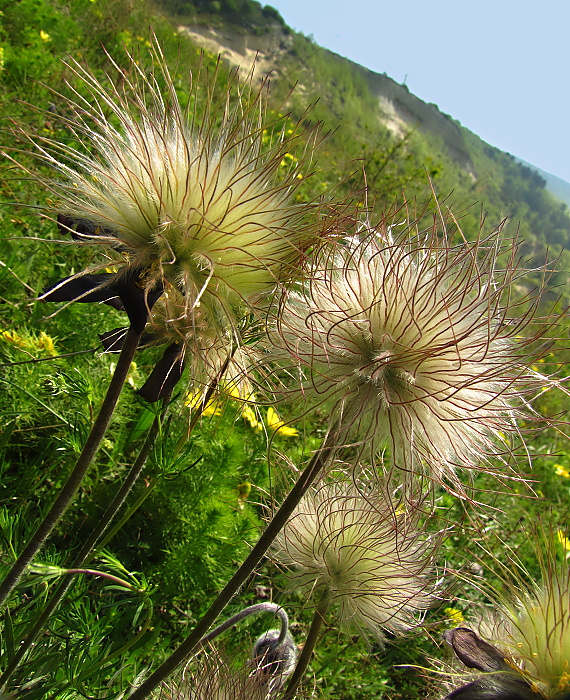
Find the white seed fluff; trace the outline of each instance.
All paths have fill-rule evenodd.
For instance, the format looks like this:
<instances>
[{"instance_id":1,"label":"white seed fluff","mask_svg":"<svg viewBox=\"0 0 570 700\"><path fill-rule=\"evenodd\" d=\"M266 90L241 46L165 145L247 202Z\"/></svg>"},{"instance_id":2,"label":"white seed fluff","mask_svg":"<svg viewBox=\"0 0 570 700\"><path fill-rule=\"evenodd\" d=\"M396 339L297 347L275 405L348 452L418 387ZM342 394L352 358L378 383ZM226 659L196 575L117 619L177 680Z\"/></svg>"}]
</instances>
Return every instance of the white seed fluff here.
<instances>
[{"instance_id":1,"label":"white seed fluff","mask_svg":"<svg viewBox=\"0 0 570 700\"><path fill-rule=\"evenodd\" d=\"M384 497L368 486L361 485L362 490L352 483L334 482L309 491L303 498L277 539L272 552L275 560L290 569L290 585L313 595L328 594L336 608L342 627L375 637L379 642L384 639L383 631L402 632L418 623L418 614L429 606L433 590L428 573L433 547L417 532L406 513L398 510Z\"/></svg>"},{"instance_id":2,"label":"white seed fluff","mask_svg":"<svg viewBox=\"0 0 570 700\"><path fill-rule=\"evenodd\" d=\"M386 233L383 239L371 234L358 241L352 240L332 254L317 261L304 288L284 297L272 350L279 363L292 358L299 368L299 390L305 397L334 398L341 437L349 441L360 440L375 449L389 447L393 463L408 475L421 472L438 482L462 491L456 468L489 469L488 456L506 453L509 433L517 431L516 418L523 413L526 392L548 384L526 367L524 332L530 315L519 313L519 320L511 321L508 290L522 272L508 262L502 273L496 272L499 237L451 248L434 234L392 241Z\"/></svg>"}]
</instances>

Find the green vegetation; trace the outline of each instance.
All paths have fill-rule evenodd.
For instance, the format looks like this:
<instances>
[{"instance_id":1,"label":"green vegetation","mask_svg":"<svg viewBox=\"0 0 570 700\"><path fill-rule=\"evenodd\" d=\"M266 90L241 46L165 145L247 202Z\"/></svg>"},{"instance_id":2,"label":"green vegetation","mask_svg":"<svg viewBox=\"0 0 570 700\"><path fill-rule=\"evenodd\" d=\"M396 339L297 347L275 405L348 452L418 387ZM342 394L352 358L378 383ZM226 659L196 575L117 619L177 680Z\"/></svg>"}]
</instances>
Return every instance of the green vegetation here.
<instances>
[{"instance_id":1,"label":"green vegetation","mask_svg":"<svg viewBox=\"0 0 570 700\"><path fill-rule=\"evenodd\" d=\"M288 33L290 31L277 10L269 5L262 5L255 0L157 0L158 4L164 8L175 17L181 20L200 21L206 21L219 25L229 22L236 26L261 35L277 25Z\"/></svg>"},{"instance_id":2,"label":"green vegetation","mask_svg":"<svg viewBox=\"0 0 570 700\"><path fill-rule=\"evenodd\" d=\"M84 94L84 87L62 58L89 64L101 82L114 64L127 69L126 51L145 56L155 34L173 71L178 67L176 89L183 105L190 99L186 77L191 70L203 86L215 70L218 58L199 50L173 27L185 21L232 24L258 35L278 27L290 41L271 86L273 131L321 122L329 134L317 152L312 175L299 187L299 198L312 199L332 191L339 202L349 197L375 224L387 209L407 211L426 222L438 215L432 187L445 214L450 208L467 238L492 230L508 218L507 235L520 234L522 252L536 263L548 248L561 255L553 279L565 300L570 226L568 211L548 194L540 177L463 129L461 134L472 171L451 156L439 136L418 128L396 138L379 117L377 100L364 73L287 28L275 9L249 0L135 0L0 0L0 117L3 149L25 167L49 177L53 174L21 150L17 130L76 144L57 116L69 117L59 95ZM281 463L303 464L320 443L328 405L296 422L299 436L272 435L268 458L268 426L261 432L243 417L237 402L228 401L221 415L203 416L189 440L185 438L192 415L183 389L177 387L142 476L126 502L132 516L99 547L89 567L98 572L79 575L70 593L6 687L20 698L118 698L135 679L163 660L191 629L255 542L266 513L294 477ZM98 334L126 324L124 313L100 304L69 304L57 312L37 299L48 284L88 267L98 253L63 239L54 221L39 215L53 206L52 194L6 162L0 173L0 386L0 564L4 573L28 540L66 478L92 426L117 357L100 353ZM445 542L441 568L466 572L479 556L487 582L497 582L497 568L479 545L504 561L506 540L535 575L538 571L527 536L533 523L550 513L552 529L563 534L554 544L559 561L567 560L570 516L570 444L563 432L550 427L528 438L526 448L533 458L534 496L516 482L500 487L486 474L476 476L477 498L489 507L481 511L439 491L433 530L460 523ZM144 435L159 411L135 394L160 356L155 348L140 350L99 454L71 508L20 583L1 619L3 670L17 652L19 641L36 619L68 564L114 495L143 445ZM443 657L440 635L458 620L447 609L458 609L468 621L473 602L487 600L476 584L463 583L441 593L441 601L426 613L426 626L405 639L390 637L385 650L344 634L331 617L311 663L307 693L322 700L400 699L425 696L428 681L416 667L430 666L426 658ZM303 642L313 614L304 598L287 590L284 573L268 557L228 606L227 615L267 597L287 606L297 643ZM229 656L244 660L255 637L267 628L256 618L225 636ZM561 316L551 354L536 370L548 375L560 370L568 359L568 322ZM568 419L568 397L554 390L541 395L532 407L540 414ZM230 72L222 63L215 78L221 90L230 81ZM515 293L523 295L537 283L531 275ZM445 216L458 239L459 226Z\"/></svg>"},{"instance_id":3,"label":"green vegetation","mask_svg":"<svg viewBox=\"0 0 570 700\"><path fill-rule=\"evenodd\" d=\"M555 199L545 188L542 178L507 154L489 145L448 117L441 115L455 135L454 145L450 146L442 136L421 123L405 127L406 134L396 137L385 125L378 99L366 72L315 44L308 38L295 33L290 49L280 58L275 92L283 97L298 84L290 100L297 114L318 99L310 118L323 121L333 132L324 146L320 158L328 183L346 182L347 188L365 188L364 173L370 190L369 204L379 213L401 199L425 201L430 193L430 180L439 198L461 218L462 229L470 236L477 235L482 214L492 227L505 219L513 222L525 243L525 251L542 258L547 247L557 249L570 247L570 218L564 204ZM439 114L436 105L430 105L434 112ZM406 87L396 86L403 93Z\"/></svg>"}]
</instances>

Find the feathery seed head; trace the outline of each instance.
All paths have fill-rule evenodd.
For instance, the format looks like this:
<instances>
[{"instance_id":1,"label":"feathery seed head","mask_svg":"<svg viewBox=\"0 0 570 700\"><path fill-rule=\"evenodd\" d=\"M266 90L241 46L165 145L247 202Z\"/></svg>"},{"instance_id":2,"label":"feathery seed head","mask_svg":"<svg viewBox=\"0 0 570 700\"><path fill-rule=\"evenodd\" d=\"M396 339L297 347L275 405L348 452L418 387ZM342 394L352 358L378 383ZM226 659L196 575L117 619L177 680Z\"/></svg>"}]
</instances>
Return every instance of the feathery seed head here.
<instances>
[{"instance_id":1,"label":"feathery seed head","mask_svg":"<svg viewBox=\"0 0 570 700\"><path fill-rule=\"evenodd\" d=\"M521 659L521 665L525 672L551 698L563 692L570 693L570 573L566 566L564 570L557 570L553 577L521 595L507 612L509 619L505 641L509 644L513 657Z\"/></svg>"},{"instance_id":2,"label":"feathery seed head","mask_svg":"<svg viewBox=\"0 0 570 700\"><path fill-rule=\"evenodd\" d=\"M164 683L153 697L157 700L269 700L281 697L280 691L293 669L296 661L296 648L289 634L281 644L276 643L279 636L279 630L271 630L257 640L254 646L252 659L242 667L235 667L225 655L215 650L204 657L192 660L185 669L181 678Z\"/></svg>"},{"instance_id":3,"label":"feathery seed head","mask_svg":"<svg viewBox=\"0 0 570 700\"><path fill-rule=\"evenodd\" d=\"M331 482L312 490L305 495L276 541L273 553L276 561L290 568L290 584L311 594L326 594L337 607L339 620L344 628L371 635L381 642L384 638L383 631L402 632L417 623L416 614L428 607L432 599L428 570L433 556L433 546L416 531L414 517L396 509L391 502L370 485L339 482Z\"/></svg>"},{"instance_id":4,"label":"feathery seed head","mask_svg":"<svg viewBox=\"0 0 570 700\"><path fill-rule=\"evenodd\" d=\"M497 233L484 240L452 247L434 231L415 237L403 236L394 242L388 228L380 235L375 232L361 239L351 238L345 246L317 260L303 289L283 297L273 351L282 363L287 354L301 367L300 388L303 394L336 399L336 414L342 439L362 439L376 448L389 445L395 465L410 473L425 471L434 480L462 491L455 467L482 468L481 459L506 451L504 435L515 430L515 419L522 411L526 391L543 386L549 380L524 367L525 348L531 342L519 339L532 317L520 311L518 320L509 320L517 304L504 299L522 272L508 255L504 270L497 270L501 244Z\"/></svg>"},{"instance_id":5,"label":"feathery seed head","mask_svg":"<svg viewBox=\"0 0 570 700\"><path fill-rule=\"evenodd\" d=\"M534 528L531 534L534 550L534 557L540 566L541 578L536 582L515 552L502 566L501 587L484 587L483 592L491 602L491 609L485 608L481 615L478 630L482 637L470 629L460 627L445 633L444 639L450 644L458 658L470 668L483 672L485 676L475 675L471 683L456 690L449 698L461 697L464 687L466 697L483 700L496 696L489 694L489 688L494 688L497 697L505 697L516 688L519 695L513 696L531 700L565 700L570 697L570 570L566 562L557 561L554 534ZM470 694L466 691L474 686L480 690L479 694Z\"/></svg>"},{"instance_id":6,"label":"feathery seed head","mask_svg":"<svg viewBox=\"0 0 570 700\"><path fill-rule=\"evenodd\" d=\"M283 129L269 144L264 143L263 124L267 110L266 91L238 85L235 75L225 93L214 98L216 75L201 107L197 88L193 88L189 101L190 112L180 105L174 85L158 46L154 49L154 59L158 74L147 75L130 56L130 75L120 74L119 87L106 87L89 70L72 61L67 66L83 81L91 95L89 100L76 93L76 101L66 100L73 116L63 121L83 143L81 149L41 137L33 141L41 159L59 171L63 181L46 183L62 201L60 209L71 222L81 222L81 233L74 236L87 242L106 243L127 255L130 263L144 268L152 266L194 304L221 307L226 315L243 302L251 305L299 270L301 255L320 235L309 214L312 205L295 203L294 193L299 181L297 159L287 169L279 168L283 155L293 148L300 135L286 136ZM166 99L158 83L162 80L166 85ZM313 144L306 147L309 156Z\"/></svg>"},{"instance_id":7,"label":"feathery seed head","mask_svg":"<svg viewBox=\"0 0 570 700\"><path fill-rule=\"evenodd\" d=\"M264 683L260 683L256 678L249 675L245 669L234 669L226 658L217 654L198 663L194 663L191 668L186 668L181 679L163 683L155 696L156 700L267 700L268 696L267 689Z\"/></svg>"},{"instance_id":8,"label":"feathery seed head","mask_svg":"<svg viewBox=\"0 0 570 700\"><path fill-rule=\"evenodd\" d=\"M160 343L170 343L179 347L181 359L191 370L190 374L191 380L190 391L198 390L220 380L223 374L225 383L241 390L244 395L251 394L251 387L248 380L250 367L253 363L253 356L247 344L247 334L250 330L235 329L223 322L225 318L216 313L216 309L210 310L202 305L193 307L189 299L181 294L175 287L168 285L160 299L154 304L147 329L150 338Z\"/></svg>"},{"instance_id":9,"label":"feathery seed head","mask_svg":"<svg viewBox=\"0 0 570 700\"><path fill-rule=\"evenodd\" d=\"M570 693L570 571L566 565L555 563L548 567L541 561L543 572L541 583L520 583L508 586L508 594L496 596L498 613L493 625L488 625L491 640L504 654L514 668L520 669L527 681L546 698L556 698Z\"/></svg>"}]
</instances>

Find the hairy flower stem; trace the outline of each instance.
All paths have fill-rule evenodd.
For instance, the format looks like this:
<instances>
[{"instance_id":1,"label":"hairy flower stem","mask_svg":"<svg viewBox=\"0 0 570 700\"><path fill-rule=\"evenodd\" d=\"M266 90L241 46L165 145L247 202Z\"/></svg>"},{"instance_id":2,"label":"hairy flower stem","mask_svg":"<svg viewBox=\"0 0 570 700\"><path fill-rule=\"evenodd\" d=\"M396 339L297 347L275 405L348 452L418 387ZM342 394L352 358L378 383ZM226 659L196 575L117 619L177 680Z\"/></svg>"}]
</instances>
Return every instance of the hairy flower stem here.
<instances>
[{"instance_id":1,"label":"hairy flower stem","mask_svg":"<svg viewBox=\"0 0 570 700\"><path fill-rule=\"evenodd\" d=\"M43 545L75 496L85 474L96 454L106 431L126 379L133 357L138 345L141 333L130 327L126 335L123 347L105 397L87 440L67 481L61 490L56 500L33 536L16 561L0 586L0 607L4 603L19 581L25 570Z\"/></svg>"},{"instance_id":2,"label":"hairy flower stem","mask_svg":"<svg viewBox=\"0 0 570 700\"><path fill-rule=\"evenodd\" d=\"M167 394L163 399L164 410L161 416L155 420L139 455L121 490L102 518L105 519L113 508L115 503L122 499L116 508L117 511L139 476L156 437L160 422L169 403L171 394ZM155 488L159 481L159 477L155 475L150 481L143 493L118 521L99 544L99 550L106 545L141 506ZM230 355L222 367L218 376L209 386L206 392L203 404L207 405L212 397L221 377L225 372L232 355ZM201 416L200 411L196 411L192 417L184 436L184 443L188 441ZM174 449L173 458L179 454L182 444L181 442ZM98 536L103 534L104 530Z\"/></svg>"},{"instance_id":3,"label":"hairy flower stem","mask_svg":"<svg viewBox=\"0 0 570 700\"><path fill-rule=\"evenodd\" d=\"M94 548L108 528L140 476L159 430L160 423L168 404L169 396L162 400L164 407L161 415L155 418L141 449L123 484L95 527L90 534L80 551L70 565L70 569L76 569L90 562L96 554ZM47 622L74 582L74 577L70 575L63 578L53 592L51 597L26 634L14 656L10 661L0 679L0 689L8 681Z\"/></svg>"},{"instance_id":4,"label":"hairy flower stem","mask_svg":"<svg viewBox=\"0 0 570 700\"><path fill-rule=\"evenodd\" d=\"M303 496L334 452L336 431L332 429L324 439L322 447L316 452L308 465L302 473L288 495L243 563L221 592L191 633L169 657L138 687L128 696L132 700L140 700L146 697L198 646L210 627L231 599L235 595L263 557L291 515Z\"/></svg>"},{"instance_id":5,"label":"hairy flower stem","mask_svg":"<svg viewBox=\"0 0 570 700\"><path fill-rule=\"evenodd\" d=\"M327 611L330 605L331 600L330 591L325 591L322 595L316 610L302 651L294 671L290 679L285 692L281 700L293 700L297 689L306 671L322 626Z\"/></svg>"},{"instance_id":6,"label":"hairy flower stem","mask_svg":"<svg viewBox=\"0 0 570 700\"><path fill-rule=\"evenodd\" d=\"M243 619L251 615L262 613L271 613L280 619L280 634L277 643L280 644L284 641L288 631L288 627L289 623L286 611L280 606L274 603L266 602L250 606L238 612L219 625L200 640L200 645L205 645L227 630L234 626Z\"/></svg>"},{"instance_id":7,"label":"hairy flower stem","mask_svg":"<svg viewBox=\"0 0 570 700\"><path fill-rule=\"evenodd\" d=\"M162 399L163 408L151 426L144 443L123 484L69 567L77 568L89 563L96 554L95 547L99 542L99 549L106 544L142 504L158 482L155 478L152 484L147 488L143 499L138 499L134 507L129 510L109 532L109 527L139 478L154 444L170 400L170 394ZM45 607L36 619L19 646L17 651L0 677L0 689L6 684L49 619L72 585L74 580L72 575L61 580ZM205 405L210 400L218 383L217 379L209 386L205 396ZM186 437L192 432L201 415L198 410L192 418ZM220 377L224 373L231 358L231 354L221 368ZM101 538L107 532L106 538L101 543Z\"/></svg>"}]
</instances>

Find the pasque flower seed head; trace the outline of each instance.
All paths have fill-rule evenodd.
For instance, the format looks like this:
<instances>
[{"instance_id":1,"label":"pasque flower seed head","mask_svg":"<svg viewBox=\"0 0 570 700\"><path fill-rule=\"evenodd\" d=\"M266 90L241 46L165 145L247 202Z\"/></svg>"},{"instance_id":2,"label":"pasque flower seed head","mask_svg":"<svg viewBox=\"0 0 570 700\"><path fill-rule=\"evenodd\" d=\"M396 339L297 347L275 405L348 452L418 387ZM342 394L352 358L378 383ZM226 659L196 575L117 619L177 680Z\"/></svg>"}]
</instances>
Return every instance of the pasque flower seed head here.
<instances>
[{"instance_id":1,"label":"pasque flower seed head","mask_svg":"<svg viewBox=\"0 0 570 700\"><path fill-rule=\"evenodd\" d=\"M499 235L453 247L435 230L420 236L403 235L394 241L388 229L351 239L333 253L322 255L313 266L308 283L299 291L284 296L272 350L281 363L289 356L299 367L300 382L297 388L305 397L335 398L340 440L359 440L375 449L389 446L394 464L408 476L421 471L434 480L462 491L456 468L489 469L488 457L506 452L508 434L516 431L516 418L524 413L526 393L548 385L548 379L527 368L528 328L534 308L520 313L509 295L511 285L522 275L508 250L502 271L498 269L501 246Z\"/></svg>"},{"instance_id":2,"label":"pasque flower seed head","mask_svg":"<svg viewBox=\"0 0 570 700\"><path fill-rule=\"evenodd\" d=\"M234 668L227 658L218 653L214 653L205 658L191 663L185 670L182 678L164 683L154 695L155 700L269 700L268 688L264 678L261 682L255 675L251 675L245 668Z\"/></svg>"},{"instance_id":3,"label":"pasque flower seed head","mask_svg":"<svg viewBox=\"0 0 570 700\"><path fill-rule=\"evenodd\" d=\"M163 276L194 304L209 308L221 306L228 316L235 305L254 303L298 271L303 252L316 241L318 227L310 215L311 205L296 202L300 160L294 159L282 167L283 155L294 148L300 134L288 136L274 124L266 126L266 90L240 85L235 74L228 87L216 92L216 74L203 97L198 87L191 88L187 110L180 105L173 81L157 46L154 50L155 70L147 74L131 56L129 74L122 72L116 87L101 83L89 69L71 61L67 64L89 91L88 98L76 91L75 100L66 99L71 116L62 120L82 143L78 148L42 136L31 139L40 158L61 174L60 180L45 182L60 200L60 212L77 239L110 245L127 256L131 266L153 270L154 278ZM310 136L306 152L309 156L314 140Z\"/></svg>"},{"instance_id":4,"label":"pasque flower seed head","mask_svg":"<svg viewBox=\"0 0 570 700\"><path fill-rule=\"evenodd\" d=\"M448 687L455 688L445 700L490 700L504 698L515 700L568 700L570 696L570 569L558 550L560 539L551 525L554 513L550 513L547 526L540 520L527 530L525 539L514 547L499 537L482 547L485 561L495 573L495 582L480 580L472 582L480 591L486 603L471 615L475 631L466 626L448 630L443 638L451 647L455 655L470 671L462 674L464 683L458 687L456 668L447 668ZM500 545L503 557L496 557L496 545Z\"/></svg>"},{"instance_id":5,"label":"pasque flower seed head","mask_svg":"<svg viewBox=\"0 0 570 700\"><path fill-rule=\"evenodd\" d=\"M481 622L481 637L471 629L462 627L446 632L444 637L460 660L470 668L483 672L478 675L469 674L470 682L456 689L448 696L449 700L462 698L476 700L507 697L519 700L564 700L570 697L570 574L567 567L557 563L543 568L542 582L536 583L517 581L515 585L508 585L506 593L490 592L494 606L494 613L489 621L484 617Z\"/></svg>"},{"instance_id":6,"label":"pasque flower seed head","mask_svg":"<svg viewBox=\"0 0 570 700\"><path fill-rule=\"evenodd\" d=\"M356 630L379 641L384 639L384 631L401 632L418 623L418 614L431 604L433 587L429 574L434 545L416 529L413 515L397 507L386 497L368 483L332 482L308 491L275 541L273 553L275 560L290 569L290 585L314 596L327 595L336 608L341 625L348 630Z\"/></svg>"}]
</instances>

